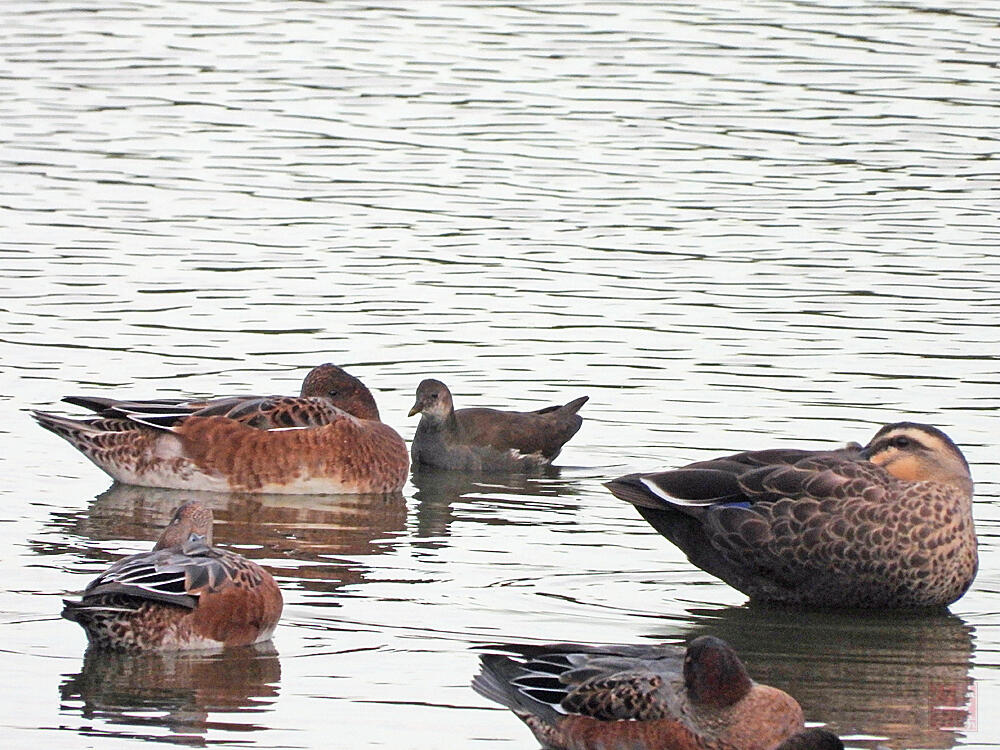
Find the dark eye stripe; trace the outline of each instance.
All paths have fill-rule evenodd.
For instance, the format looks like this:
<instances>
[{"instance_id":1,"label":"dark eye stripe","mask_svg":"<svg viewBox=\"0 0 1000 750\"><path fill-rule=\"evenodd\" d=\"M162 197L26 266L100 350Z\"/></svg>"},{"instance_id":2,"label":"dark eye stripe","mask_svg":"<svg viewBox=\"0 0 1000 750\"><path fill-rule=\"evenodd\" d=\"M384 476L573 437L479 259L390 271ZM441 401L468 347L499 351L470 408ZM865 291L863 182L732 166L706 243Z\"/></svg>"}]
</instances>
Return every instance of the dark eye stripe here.
<instances>
[{"instance_id":1,"label":"dark eye stripe","mask_svg":"<svg viewBox=\"0 0 1000 750\"><path fill-rule=\"evenodd\" d=\"M910 450L930 450L927 446L918 440L909 435L894 435L882 439L877 445L877 452L891 448L905 449Z\"/></svg>"}]
</instances>

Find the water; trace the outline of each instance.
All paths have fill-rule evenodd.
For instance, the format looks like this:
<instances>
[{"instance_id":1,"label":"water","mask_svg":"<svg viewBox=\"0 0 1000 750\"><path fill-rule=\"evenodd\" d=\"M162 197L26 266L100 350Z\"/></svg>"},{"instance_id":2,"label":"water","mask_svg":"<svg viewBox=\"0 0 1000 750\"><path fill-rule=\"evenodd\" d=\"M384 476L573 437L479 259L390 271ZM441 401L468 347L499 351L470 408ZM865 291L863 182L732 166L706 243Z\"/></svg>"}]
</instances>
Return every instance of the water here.
<instances>
[{"instance_id":1,"label":"water","mask_svg":"<svg viewBox=\"0 0 1000 750\"><path fill-rule=\"evenodd\" d=\"M541 2L516 3L53 2L9 0L2 8L0 275L2 546L0 731L9 744L38 747L130 747L152 742L250 747L533 747L529 733L513 715L480 699L467 686L477 664L471 645L504 639L680 643L707 631L732 641L757 677L796 694L810 721L830 723L854 747L935 748L1000 746L1000 615L1000 468L995 456L1000 260L997 215L997 11L991 4L730 2L712 4ZM117 487L68 445L30 423L25 408L57 409L62 394L186 395L295 392L308 367L334 360L371 386L385 419L409 439L416 423L404 417L422 377L445 379L460 405L537 407L589 394L584 426L560 457L558 475L527 480L415 479L396 498L212 497L218 541L260 561L277 575L287 606L272 649L209 657L123 659L85 653L83 631L58 617L61 601L121 555L146 549L184 493ZM901 617L792 614L745 607L743 596L697 570L600 484L607 478L757 446L865 442L880 424L901 419L931 422L965 449L976 479L981 571L972 590L946 614Z\"/></svg>"}]
</instances>

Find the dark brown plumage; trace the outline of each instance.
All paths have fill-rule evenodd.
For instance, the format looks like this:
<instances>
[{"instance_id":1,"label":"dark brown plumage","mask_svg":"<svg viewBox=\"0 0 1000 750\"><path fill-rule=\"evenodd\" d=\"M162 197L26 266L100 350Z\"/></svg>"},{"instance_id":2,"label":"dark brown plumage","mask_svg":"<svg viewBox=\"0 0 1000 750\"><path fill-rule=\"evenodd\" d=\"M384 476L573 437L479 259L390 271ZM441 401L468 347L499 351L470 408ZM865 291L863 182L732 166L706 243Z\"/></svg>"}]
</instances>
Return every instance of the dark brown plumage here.
<instances>
[{"instance_id":1,"label":"dark brown plumage","mask_svg":"<svg viewBox=\"0 0 1000 750\"><path fill-rule=\"evenodd\" d=\"M797 702L782 690L753 683L733 649L716 637L702 636L692 641L686 650L675 646L583 646L568 644L496 646L503 654L483 654L480 674L472 681L473 688L482 695L509 708L526 723L542 746L556 750L603 750L610 748L645 750L772 750L803 730L803 714ZM781 750L821 750L825 745L796 744ZM798 738L803 743L811 742L812 733Z\"/></svg>"},{"instance_id":2,"label":"dark brown plumage","mask_svg":"<svg viewBox=\"0 0 1000 750\"><path fill-rule=\"evenodd\" d=\"M412 464L450 470L526 472L550 465L565 444L580 428L583 419L576 413L589 398L581 397L562 406L550 406L533 412L519 412L480 408L454 409L452 395L446 385L438 380L426 379L417 387L416 400L408 415L422 414L411 447Z\"/></svg>"},{"instance_id":3,"label":"dark brown plumage","mask_svg":"<svg viewBox=\"0 0 1000 750\"><path fill-rule=\"evenodd\" d=\"M674 471L623 476L606 484L615 495L633 504L655 529L680 548L691 562L757 600L821 607L893 608L942 607L958 599L969 588L977 570L976 537L972 519L972 481L962 452L942 431L927 425L900 423L884 426L865 448L852 446L836 451L770 450L743 453L693 464Z\"/></svg>"},{"instance_id":4,"label":"dark brown plumage","mask_svg":"<svg viewBox=\"0 0 1000 750\"><path fill-rule=\"evenodd\" d=\"M844 750L843 742L834 734L828 730L820 728L811 728L803 731L787 739L778 746L775 750Z\"/></svg>"},{"instance_id":5,"label":"dark brown plumage","mask_svg":"<svg viewBox=\"0 0 1000 750\"><path fill-rule=\"evenodd\" d=\"M131 401L97 397L69 396L62 400L90 409L99 415L92 419L76 420L41 412L32 413L40 425L66 439L104 471L120 482L144 486L199 490L292 493L386 493L398 491L406 481L409 465L405 442L392 428L382 423L374 399L362 382L333 364L324 364L313 369L305 378L300 396L235 396L204 400L163 399Z\"/></svg>"},{"instance_id":6,"label":"dark brown plumage","mask_svg":"<svg viewBox=\"0 0 1000 750\"><path fill-rule=\"evenodd\" d=\"M214 649L252 644L270 639L282 612L282 596L272 576L260 566L238 554L212 546L212 511L196 501L180 506L152 550L121 559L88 585L80 602L66 600L62 616L83 626L92 646L128 652Z\"/></svg>"}]
</instances>

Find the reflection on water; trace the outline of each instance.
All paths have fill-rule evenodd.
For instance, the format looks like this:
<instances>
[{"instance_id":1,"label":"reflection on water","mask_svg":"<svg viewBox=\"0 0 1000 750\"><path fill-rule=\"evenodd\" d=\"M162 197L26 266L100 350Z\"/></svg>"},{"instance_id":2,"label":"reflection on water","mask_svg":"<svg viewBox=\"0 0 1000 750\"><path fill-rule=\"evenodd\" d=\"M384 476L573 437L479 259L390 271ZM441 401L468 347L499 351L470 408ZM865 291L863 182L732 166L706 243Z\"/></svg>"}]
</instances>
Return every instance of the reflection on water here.
<instances>
[{"instance_id":1,"label":"reflection on water","mask_svg":"<svg viewBox=\"0 0 1000 750\"><path fill-rule=\"evenodd\" d=\"M159 738L165 729L176 743L194 745L205 744L197 740L211 730L231 732L259 731L267 727L266 713L272 711L279 694L281 668L277 652L271 643L230 650L223 654L137 655L87 650L80 673L67 675L60 687L61 711L107 724L101 730L92 730L95 735ZM128 730L114 730L114 726L128 726Z\"/></svg>"},{"instance_id":2,"label":"reflection on water","mask_svg":"<svg viewBox=\"0 0 1000 750\"><path fill-rule=\"evenodd\" d=\"M433 539L448 536L451 523L455 520L454 504L461 499L474 498L494 511L508 505L521 509L544 510L551 506L545 503L531 500L527 498L560 498L560 508L573 511L579 507L566 503L565 498L580 494L578 482L573 479L562 479L559 467L547 466L540 476L511 475L477 476L462 472L422 468L412 473L412 484L414 488L416 536L429 541L416 542L414 546L430 548L445 541ZM513 525L517 522L492 513L477 520L487 524ZM476 515L467 508L462 515L463 520L472 520Z\"/></svg>"},{"instance_id":3,"label":"reflection on water","mask_svg":"<svg viewBox=\"0 0 1000 750\"><path fill-rule=\"evenodd\" d=\"M728 640L744 658L757 680L785 688L800 701L809 720L827 724L841 734L869 738L853 740L854 747L954 748L969 717L974 628L953 614L873 616L746 605L692 610L682 617L670 616L671 627L646 635L657 640L678 641L709 633ZM580 481L553 468L545 477L472 477L458 472L422 471L413 475L414 505L409 521L403 496L349 497L198 494L215 511L217 542L262 560L278 576L284 590L301 605L342 606L342 600L328 595L347 585L364 585L372 565L358 559L392 552L408 535L410 548L448 555L456 524L502 548L522 530L542 523L548 530L575 533L582 548L600 552L608 533L598 521L592 528L573 520L594 511L582 505ZM88 651L80 674L72 676L62 685L63 711L118 724L153 725L177 734L198 734L216 726L252 729L256 726L210 716L214 712L258 710L276 696L280 667L273 648L253 653L238 651L209 657L133 658ZM89 559L111 560L118 557L90 544L95 540L154 539L174 508L194 493L114 485L94 500L87 513L52 515L68 549ZM539 587L536 593L597 613L593 576L558 569L546 580L524 576L499 583L505 596L512 589ZM382 614L372 622L353 622L317 613L309 628L337 632L342 639L357 628L409 626ZM501 593L495 588L481 599L495 606ZM370 650L378 645L344 643L344 649ZM659 539L645 534L657 556L660 552ZM449 634L448 622L434 622L441 635ZM611 575L606 586L620 586ZM608 499L616 511L628 510Z\"/></svg>"},{"instance_id":4,"label":"reflection on water","mask_svg":"<svg viewBox=\"0 0 1000 750\"><path fill-rule=\"evenodd\" d=\"M85 740L51 728L150 736L149 716L96 709L84 727L76 714L115 693L117 677L78 683L60 709L54 689L81 668L83 633L59 617L60 599L123 554L149 548L172 510L193 493L106 487L105 477L69 445L29 423L25 408L57 409L61 394L83 392L142 397L297 391L305 368L326 360L341 363L373 389L384 419L409 438L413 390L425 376L461 382L470 403L548 405L568 394L590 395L582 429L561 454L562 473L529 479L416 476L401 496L382 498L204 497L217 513L216 537L275 572L287 603L275 640L282 653L282 700L241 735L239 713L220 741L256 748L322 746L334 725L361 746L439 750L443 735L458 748L524 747L524 727L470 692L470 642L515 638L617 642L714 632L734 642L760 677L794 691L814 719L900 747L997 746L1000 720L983 711L978 732L959 733L972 675L983 705L1000 703L1000 463L996 462L998 297L996 1L827 2L674 3L565 0L389 3L175 2L62 3L4 0L2 93L0 395L1 544L0 665L33 689L0 680L19 715L0 721L0 736L22 731L19 746L65 747ZM973 466L982 573L949 618L796 617L737 606L744 598L693 567L599 483L617 475L674 466L748 447L867 441L875 426L907 418L936 424L957 440ZM238 702L258 702L222 672L195 680L205 692L217 681ZM122 692L146 690L122 664Z\"/></svg>"},{"instance_id":5,"label":"reflection on water","mask_svg":"<svg viewBox=\"0 0 1000 750\"><path fill-rule=\"evenodd\" d=\"M214 532L216 545L236 548L247 557L260 560L286 589L292 583L309 592L330 593L345 585L361 582L366 569L349 558L378 554L392 549L394 537L405 531L407 504L401 493L382 495L309 496L195 492L114 484L97 498L86 513L57 522L65 524L65 531L82 540L156 539L176 507L195 498L212 508L215 517ZM88 544L77 550L86 556L111 561L118 557ZM314 603L323 605L323 598L313 598Z\"/></svg>"},{"instance_id":6,"label":"reflection on water","mask_svg":"<svg viewBox=\"0 0 1000 750\"><path fill-rule=\"evenodd\" d=\"M781 687L794 695L803 707L808 720L827 723L840 734L876 736L882 745L894 748L953 748L968 721L972 695L973 628L950 613L874 615L864 613L812 612L749 605L694 613L696 619L685 639L709 633L729 641L743 657L755 679Z\"/></svg>"}]
</instances>

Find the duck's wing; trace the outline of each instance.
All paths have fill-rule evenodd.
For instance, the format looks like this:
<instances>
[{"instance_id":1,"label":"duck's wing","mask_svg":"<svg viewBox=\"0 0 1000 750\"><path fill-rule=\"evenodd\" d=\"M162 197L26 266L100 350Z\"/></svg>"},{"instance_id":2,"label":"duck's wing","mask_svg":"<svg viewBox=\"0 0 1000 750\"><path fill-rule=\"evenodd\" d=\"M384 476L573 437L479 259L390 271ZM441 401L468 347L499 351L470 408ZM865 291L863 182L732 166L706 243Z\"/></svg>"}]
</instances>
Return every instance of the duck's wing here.
<instances>
[{"instance_id":1,"label":"duck's wing","mask_svg":"<svg viewBox=\"0 0 1000 750\"><path fill-rule=\"evenodd\" d=\"M531 412L520 412L478 408L458 409L455 414L463 441L471 445L489 446L501 451L515 450L524 455L538 454L549 460L556 457L565 443L576 434L582 424L582 418L576 413L589 398L582 397L562 406L552 406Z\"/></svg>"},{"instance_id":2,"label":"duck's wing","mask_svg":"<svg viewBox=\"0 0 1000 750\"><path fill-rule=\"evenodd\" d=\"M696 516L699 508L721 504L750 504L773 501L783 498L843 496L852 492L866 491L870 486L883 487L892 480L885 471L864 459L858 450L816 451L777 449L741 453L691 464L678 469L664 472L629 474L606 483L615 495L638 506L656 509L669 505L681 510L688 508Z\"/></svg>"},{"instance_id":3,"label":"duck's wing","mask_svg":"<svg viewBox=\"0 0 1000 750\"><path fill-rule=\"evenodd\" d=\"M551 644L543 646L509 646L493 647L507 654L484 654L481 658L482 671L472 685L481 694L513 709L526 709L551 723L561 716L576 715L602 721L670 719L679 716L680 700L675 694L680 679L684 650L678 647L621 646L583 646L571 644Z\"/></svg>"},{"instance_id":4,"label":"duck's wing","mask_svg":"<svg viewBox=\"0 0 1000 750\"><path fill-rule=\"evenodd\" d=\"M797 585L809 580L818 570L828 574L842 566L846 572L856 565L863 567L866 553L875 564L884 540L878 528L898 522L893 516L898 511L890 501L899 490L899 483L882 468L866 461L847 460L836 454L817 454L788 465L765 466L741 475L738 483L749 503L724 503L705 506L697 516L712 547L732 565L747 573L767 575L780 585Z\"/></svg>"},{"instance_id":5,"label":"duck's wing","mask_svg":"<svg viewBox=\"0 0 1000 750\"><path fill-rule=\"evenodd\" d=\"M95 411L105 419L124 420L154 428L172 428L191 416L206 417L221 416L255 428L265 430L316 427L328 424L342 417L344 413L328 399L319 397L263 396L234 396L203 400L161 399L143 400L118 400L106 398L69 396L62 400Z\"/></svg>"},{"instance_id":6,"label":"duck's wing","mask_svg":"<svg viewBox=\"0 0 1000 750\"><path fill-rule=\"evenodd\" d=\"M794 601L819 584L846 587L853 580L862 580L865 569L875 575L890 542L879 530L898 522L898 510L890 500L899 492L898 482L882 468L864 460L856 450L824 452L788 451L739 454L686 467L674 472L629 475L607 483L613 494L634 504L647 522L685 553L692 563L755 598ZM864 594L859 591L857 598L862 603Z\"/></svg>"},{"instance_id":7,"label":"duck's wing","mask_svg":"<svg viewBox=\"0 0 1000 750\"><path fill-rule=\"evenodd\" d=\"M540 415L551 414L558 412L569 415L574 414L589 400L589 396L584 396L576 399L563 405L550 405L534 411L530 413Z\"/></svg>"},{"instance_id":8,"label":"duck's wing","mask_svg":"<svg viewBox=\"0 0 1000 750\"><path fill-rule=\"evenodd\" d=\"M329 399L318 397L307 397L273 396L253 399L243 399L230 403L212 403L194 412L192 416L205 417L222 416L254 428L266 430L320 427L342 420L347 413L334 405Z\"/></svg>"},{"instance_id":9,"label":"duck's wing","mask_svg":"<svg viewBox=\"0 0 1000 750\"><path fill-rule=\"evenodd\" d=\"M207 403L203 400L195 401L179 399L124 400L104 397L71 395L63 397L61 401L83 407L102 416L111 417L121 417L124 412L137 409L152 412L160 410L165 412L185 408L199 408L197 405Z\"/></svg>"},{"instance_id":10,"label":"duck's wing","mask_svg":"<svg viewBox=\"0 0 1000 750\"><path fill-rule=\"evenodd\" d=\"M255 564L236 554L195 543L179 548L166 549L129 556L117 562L89 585L84 592L81 605L86 606L89 600L99 601L106 595L125 595L139 599L161 602L191 609L197 606L199 598L204 594L221 592L231 587L249 588L259 583L260 569Z\"/></svg>"}]
</instances>

